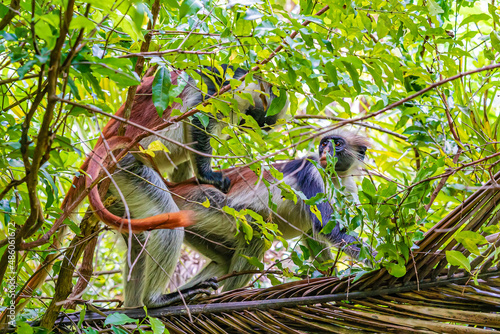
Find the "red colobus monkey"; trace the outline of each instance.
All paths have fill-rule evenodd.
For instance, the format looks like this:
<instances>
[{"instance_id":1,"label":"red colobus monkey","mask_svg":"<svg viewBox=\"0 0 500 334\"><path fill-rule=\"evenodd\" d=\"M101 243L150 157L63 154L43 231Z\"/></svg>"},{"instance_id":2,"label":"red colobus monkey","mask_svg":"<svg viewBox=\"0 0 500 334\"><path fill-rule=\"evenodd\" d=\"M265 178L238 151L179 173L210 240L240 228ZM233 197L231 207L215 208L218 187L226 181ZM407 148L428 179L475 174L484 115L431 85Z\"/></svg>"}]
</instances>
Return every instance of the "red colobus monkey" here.
<instances>
[{"instance_id":1,"label":"red colobus monkey","mask_svg":"<svg viewBox=\"0 0 500 334\"><path fill-rule=\"evenodd\" d=\"M290 239L312 231L314 236L323 240L327 244L342 248L351 257L357 258L360 250L358 240L354 237L344 233L338 224L329 234L319 234L324 225L329 221L333 211L332 206L327 201L317 205L322 218L322 223L300 198L295 205L291 200L282 199L281 191L270 173L264 173L264 178L272 184L269 189L249 168L235 168L222 172L230 178L232 186L227 194L210 185L200 185L193 179L169 186L175 201L181 210L189 210L194 212L195 224L186 228L185 241L193 248L211 260L206 267L180 290L187 297L209 287L217 287L211 278L237 271L242 271L256 269L242 255L262 259L266 249L263 238L254 237L247 243L242 233L237 234L236 223L232 217L224 214L220 209L226 205L237 210L250 209L264 217L272 217L285 239ZM283 173L283 182L310 198L319 193L327 193L322 177L317 169L310 160L318 161L321 166L326 167L326 157L334 152L337 159L335 169L347 191L356 194L356 186L351 176L357 172L369 144L366 138L346 132L340 132L323 137L319 146L319 156L315 156L273 165L276 169ZM137 261L136 267L131 274L134 284L127 282L125 288L125 305L130 306L138 306L142 304L141 298L164 288L168 278L161 272L152 273L144 268L148 254L141 253L141 246L137 242L132 249L134 256L131 261ZM178 253L172 253L170 245L178 241L170 236L160 240L154 240L154 245L146 246L152 257L170 262L167 267L177 264ZM243 275L230 278L224 281L224 291L241 287L247 284L252 275ZM178 291L155 299L162 302L150 306L161 306L178 299ZM269 207L269 194L273 195L271 201L277 205L277 209L274 213ZM211 207L200 205L208 198Z\"/></svg>"},{"instance_id":2,"label":"red colobus monkey","mask_svg":"<svg viewBox=\"0 0 500 334\"><path fill-rule=\"evenodd\" d=\"M138 88L132 105L130 121L123 136L117 137L120 120L112 119L105 126L92 154L87 158L81 168L89 177L80 176L74 179L73 186L68 192L63 202L63 208L73 202L85 187L89 186L100 170L108 149L114 150L122 147L142 132L134 123L152 129L169 120L172 110L178 109L184 112L215 95L219 88L229 84L227 65L221 65L222 73L216 68L207 67L204 71L197 71L202 86L206 87L206 95L201 92L194 78L189 78L186 86L178 97L182 100L182 105L176 102L164 111L162 117L159 116L152 100L152 87L153 77L146 77ZM191 177L191 165L199 182L213 185L224 192L228 190L231 181L220 173L212 171L210 157L197 155L167 140L151 134L139 143L144 147L157 140L163 143L170 152L160 151L156 152L151 164L130 154L126 162L136 161L153 174L168 173L172 180L177 182ZM146 184L143 192L136 192L138 196L127 198L127 205L135 205L142 209L130 210L132 221L114 215L105 209L96 191L92 191L89 197L92 206L103 221L115 227L132 225L132 230L140 232L153 227L176 228L190 224L190 212L179 212L167 191L162 195L155 193L155 198L163 197L162 207L146 210L150 202L146 196L150 191ZM256 78L256 82L247 85L242 84L237 91L250 94L253 100L253 104L237 95L233 96L238 104L238 111L254 118L258 125L262 127L274 125L279 118L284 118L288 104L287 99L282 110L272 116L266 116L267 110L276 97L269 83ZM190 145L197 151L209 154L213 151L210 144L210 134L220 134L227 123L211 117L208 124L203 125L198 118L194 117L191 124L179 123L162 130L160 134L177 142ZM118 188L134 186L137 177L128 172L122 172L117 181ZM233 71L233 78L239 79L248 72L239 68ZM180 71L173 71L170 79L175 85L180 79ZM232 111L228 117L231 122L244 123ZM116 116L123 116L124 105L117 111ZM113 194L118 195L114 189ZM108 141L105 146L104 140Z\"/></svg>"},{"instance_id":3,"label":"red colobus monkey","mask_svg":"<svg viewBox=\"0 0 500 334\"><path fill-rule=\"evenodd\" d=\"M155 152L155 157L149 162L137 155L128 154L118 164L119 169L114 175L108 193L121 200L108 211L103 205L96 188L92 189L89 195L91 205L100 218L107 224L128 233L130 227L132 232L140 232L159 227L165 228L142 234L133 238L135 243L147 240L145 253L156 254L160 248L164 254L153 259L149 257L134 268L144 274L147 280L126 282L126 286L137 285L141 292L125 298L151 306L159 306L164 304L163 293L166 281L165 276L172 274L177 262L184 237L184 229L171 229L189 225L192 221L192 212L179 210L170 193L165 190L165 183L160 173L172 173L177 166L179 173L173 173L173 180L189 176L189 162L192 162L194 171L199 182L212 185L226 193L230 184L230 179L217 172L212 171L210 158L194 154L177 145L151 134L139 143L144 147L148 147L151 142L159 140L167 147L169 154L163 151ZM152 87L153 77L146 77L137 89L132 108L130 122L123 137L118 137L119 121L112 118L105 126L93 152L80 168L88 175L73 179L73 186L65 197L63 208L74 201L79 195L98 175L109 149L113 150L121 148L142 132L133 123L152 129L168 120L173 109L179 109L184 112L216 94L219 88L229 84L227 65L222 65L222 73L215 68L206 68L198 72L200 81L207 90L206 95L200 91L194 78L189 78L186 86L178 97L182 100L182 105L176 102L159 117L152 100ZM238 111L253 117L260 127L272 125L285 114L288 101L276 115L266 116L267 110L276 97L269 83L257 79L253 83L241 85L238 90L251 95L253 103L236 95ZM188 145L194 142L193 149L209 154L213 151L210 144L210 134L220 133L226 123L213 118L204 126L195 116L191 124L178 123L161 131L161 135ZM239 68L233 71L235 80L242 77L248 72ZM173 71L170 79L175 85L180 78L180 72ZM230 121L241 123L232 111L229 116ZM124 112L123 105L115 115L122 116ZM126 216L126 208L131 219L121 218ZM133 253L137 247L133 247Z\"/></svg>"}]
</instances>

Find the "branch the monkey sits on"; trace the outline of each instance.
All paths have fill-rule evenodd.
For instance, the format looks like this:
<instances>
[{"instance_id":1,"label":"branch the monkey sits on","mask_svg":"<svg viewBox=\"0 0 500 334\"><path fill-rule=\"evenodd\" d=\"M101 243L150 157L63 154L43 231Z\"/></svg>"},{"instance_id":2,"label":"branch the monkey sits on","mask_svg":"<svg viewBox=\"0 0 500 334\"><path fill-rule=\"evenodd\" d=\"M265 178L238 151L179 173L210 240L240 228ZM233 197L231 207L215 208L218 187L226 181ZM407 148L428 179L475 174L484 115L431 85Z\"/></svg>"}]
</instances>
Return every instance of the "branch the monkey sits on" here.
<instances>
[{"instance_id":1,"label":"branch the monkey sits on","mask_svg":"<svg viewBox=\"0 0 500 334\"><path fill-rule=\"evenodd\" d=\"M159 226L166 229L157 229L151 232L132 236L132 257L137 249L143 254L152 254L136 265L133 272L144 274L147 280L136 280L133 274L131 281L127 281L128 275L124 276L125 286L139 286L140 293L131 296L126 293L125 298L150 307L159 307L171 301L169 296L162 294L178 260L184 236L184 229L167 229L189 225L192 221L192 212L179 210L170 193L164 189L166 184L160 173L172 173L177 166L180 175L186 178L190 176L189 162L191 162L198 181L202 183L210 184L227 193L230 183L229 178L223 177L221 173L212 171L210 157L197 155L176 144L151 134L139 143L146 148L157 139L167 147L169 153L162 151L155 152L155 156L149 160L140 154L127 154L118 164L117 172L112 175L112 181L108 193L120 200L108 210L103 206L97 190L93 189L89 195L91 205L101 219L107 224L116 228L121 228L121 232L142 232ZM85 187L89 187L101 169L108 151L121 148L142 132L133 123L152 129L168 121L173 109L179 109L182 113L215 95L219 89L229 83L228 65L221 65L222 73L216 68L205 68L197 73L202 86L206 88L206 95L200 91L194 78L189 78L187 84L178 97L182 100L182 105L176 102L165 111L160 118L152 100L152 89L153 77L146 77L138 88L132 106L130 120L123 137L118 136L120 120L112 119L105 126L93 152L81 167L87 176L74 179L73 186L65 197L63 207L74 201ZM285 114L288 102L284 102L284 106L276 115L266 116L268 108L277 96L273 93L271 84L259 79L251 83L242 85L236 90L250 95L254 103L235 95L238 111L254 118L258 125L262 127L272 125ZM191 145L196 151L211 154L210 138L211 134L220 134L223 127L227 125L227 119L220 121L219 117L211 118L205 126L194 116L191 124L179 123L162 130L160 134L182 144ZM235 111L229 111L228 121L238 124L242 122ZM176 85L181 78L181 71L173 71L171 75L171 82ZM236 80L248 72L240 68L231 70ZM124 112L123 105L115 115L122 116ZM205 288L214 285L210 282L199 286ZM173 174L173 179L178 179L179 175ZM190 292L196 293L196 288Z\"/></svg>"},{"instance_id":2,"label":"branch the monkey sits on","mask_svg":"<svg viewBox=\"0 0 500 334\"><path fill-rule=\"evenodd\" d=\"M210 260L203 270L182 288L188 289L210 281L214 277L224 275L228 273L256 269L244 256L262 258L266 250L264 240L255 236L247 243L242 233L237 234L236 220L219 210L226 205L236 210L251 209L265 218L272 217L272 221L278 224L278 228L284 238L289 239L312 232L315 239L323 239L326 245L341 246L345 253L357 259L359 253L359 240L343 232L338 223L330 234L320 234L321 229L330 219L334 209L328 201L316 205L322 217L322 223L300 197L295 205L292 200L283 199L275 179L267 171L261 176L271 183L269 189L250 168L233 168L222 172L230 178L232 186L227 195L210 185L200 185L193 179L169 186L175 201L181 210L190 210L195 212L195 224L186 228L185 242ZM320 173L310 160L318 162L323 168L327 165L327 155L335 154L337 161L335 167L336 172L348 192L356 194L356 187L352 175L359 174L359 169L369 143L365 137L346 132L338 132L323 137L319 145L319 155L273 165L277 170L283 173L283 182L296 190L300 191L309 199L320 193L328 193ZM170 251L168 245L175 240L165 238L150 250L153 257L167 259L175 264L178 256ZM127 284L125 288L125 303L129 306L136 306L140 305L141 286ZM223 281L225 291L245 286L253 275L240 275ZM144 275L144 271L134 269L133 277L136 282L158 282L166 279ZM272 202L278 206L274 213L268 206L270 192L272 196ZM146 257L143 253L137 261L139 268ZM211 207L201 206L208 198ZM133 250L136 255L141 249Z\"/></svg>"}]
</instances>

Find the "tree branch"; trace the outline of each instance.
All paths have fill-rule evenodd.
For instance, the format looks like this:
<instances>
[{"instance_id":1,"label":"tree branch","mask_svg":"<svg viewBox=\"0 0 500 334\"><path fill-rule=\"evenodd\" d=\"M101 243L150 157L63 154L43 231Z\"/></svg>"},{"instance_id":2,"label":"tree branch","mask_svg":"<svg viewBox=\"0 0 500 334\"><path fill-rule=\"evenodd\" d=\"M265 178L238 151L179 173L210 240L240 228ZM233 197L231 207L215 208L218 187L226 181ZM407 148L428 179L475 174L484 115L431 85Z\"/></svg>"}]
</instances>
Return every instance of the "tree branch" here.
<instances>
[{"instance_id":1,"label":"tree branch","mask_svg":"<svg viewBox=\"0 0 500 334\"><path fill-rule=\"evenodd\" d=\"M150 20L147 27L148 31L145 36L145 39L141 46L141 53L149 50L150 43L152 39L152 30L156 23L158 17L160 6L160 0L155 0L152 7L152 14L153 18L151 22ZM137 84L133 86L129 87L126 101L124 111L123 117L128 121L130 118L131 111L137 88ZM142 75L143 70L145 61L144 57L139 57L136 62L135 71L140 78ZM125 134L127 123L121 122L117 134L122 137Z\"/></svg>"},{"instance_id":2,"label":"tree branch","mask_svg":"<svg viewBox=\"0 0 500 334\"><path fill-rule=\"evenodd\" d=\"M11 4L10 4L8 13L4 16L0 22L0 30L4 30L4 29L18 13L19 7L20 9L20 0L12 0Z\"/></svg>"}]
</instances>

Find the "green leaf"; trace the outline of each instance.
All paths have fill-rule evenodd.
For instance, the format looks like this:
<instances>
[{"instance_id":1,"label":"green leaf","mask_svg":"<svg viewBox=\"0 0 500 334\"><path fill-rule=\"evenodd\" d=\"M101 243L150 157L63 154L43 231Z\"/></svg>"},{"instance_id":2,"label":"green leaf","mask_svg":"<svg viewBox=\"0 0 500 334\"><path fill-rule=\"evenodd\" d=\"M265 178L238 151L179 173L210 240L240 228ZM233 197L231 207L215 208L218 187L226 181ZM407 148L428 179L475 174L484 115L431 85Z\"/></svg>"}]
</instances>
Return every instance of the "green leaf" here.
<instances>
[{"instance_id":1,"label":"green leaf","mask_svg":"<svg viewBox=\"0 0 500 334\"><path fill-rule=\"evenodd\" d=\"M112 326L111 325L111 330L112 328L113 333L118 334L129 334L129 331L126 330L118 327Z\"/></svg>"},{"instance_id":2,"label":"green leaf","mask_svg":"<svg viewBox=\"0 0 500 334\"><path fill-rule=\"evenodd\" d=\"M89 31L95 28L96 24L94 23L86 17L84 16L76 16L71 20L70 25L70 29L87 29L87 31Z\"/></svg>"},{"instance_id":3,"label":"green leaf","mask_svg":"<svg viewBox=\"0 0 500 334\"><path fill-rule=\"evenodd\" d=\"M0 17L3 17L9 12L9 8L6 6L2 4L0 4Z\"/></svg>"},{"instance_id":4,"label":"green leaf","mask_svg":"<svg viewBox=\"0 0 500 334\"><path fill-rule=\"evenodd\" d=\"M438 3L433 0L428 0L427 2L427 6L429 10L429 14L433 16L444 13L444 10L440 7Z\"/></svg>"},{"instance_id":5,"label":"green leaf","mask_svg":"<svg viewBox=\"0 0 500 334\"><path fill-rule=\"evenodd\" d=\"M351 79L353 83L353 86L359 95L361 92L361 87L359 83L359 74L355 68L349 63L345 61L342 61L342 62L346 68L350 75Z\"/></svg>"},{"instance_id":6,"label":"green leaf","mask_svg":"<svg viewBox=\"0 0 500 334\"><path fill-rule=\"evenodd\" d=\"M376 196L376 190L369 178L364 178L362 182L362 191L366 194L373 198Z\"/></svg>"},{"instance_id":7,"label":"green leaf","mask_svg":"<svg viewBox=\"0 0 500 334\"><path fill-rule=\"evenodd\" d=\"M106 58L100 60L100 62L93 64L91 67L93 71L111 79L120 87L126 87L140 84L140 80L139 76L135 72L131 70L131 65L130 61L122 62L114 59Z\"/></svg>"},{"instance_id":8,"label":"green leaf","mask_svg":"<svg viewBox=\"0 0 500 334\"><path fill-rule=\"evenodd\" d=\"M178 96L183 91L187 84L189 79L187 73L183 72L181 72L181 74L177 76L176 84L174 84L171 88L170 95L172 100Z\"/></svg>"},{"instance_id":9,"label":"green leaf","mask_svg":"<svg viewBox=\"0 0 500 334\"><path fill-rule=\"evenodd\" d=\"M321 229L320 234L330 234L337 225L337 221L334 219L330 219L327 224Z\"/></svg>"},{"instance_id":10,"label":"green leaf","mask_svg":"<svg viewBox=\"0 0 500 334\"><path fill-rule=\"evenodd\" d=\"M291 254L291 258L293 262L296 266L301 267L304 263L301 258L297 252L298 251L292 251Z\"/></svg>"},{"instance_id":11,"label":"green leaf","mask_svg":"<svg viewBox=\"0 0 500 334\"><path fill-rule=\"evenodd\" d=\"M469 260L464 256L461 252L453 250L448 250L450 251L446 251L446 258L447 260L451 265L458 266L465 269L469 272L470 272L471 268Z\"/></svg>"},{"instance_id":12,"label":"green leaf","mask_svg":"<svg viewBox=\"0 0 500 334\"><path fill-rule=\"evenodd\" d=\"M159 319L149 316L148 315L148 319L151 325L152 331L153 329L153 334L158 334L169 333L165 326Z\"/></svg>"},{"instance_id":13,"label":"green leaf","mask_svg":"<svg viewBox=\"0 0 500 334\"><path fill-rule=\"evenodd\" d=\"M37 62L37 60L31 60L27 62L22 66L17 69L18 74L20 78L23 78L27 72L29 72L32 68Z\"/></svg>"},{"instance_id":14,"label":"green leaf","mask_svg":"<svg viewBox=\"0 0 500 334\"><path fill-rule=\"evenodd\" d=\"M203 127L204 128L206 129L208 127L210 119L209 119L208 115L207 115L202 112L198 112L198 113L194 115L200 122Z\"/></svg>"},{"instance_id":15,"label":"green leaf","mask_svg":"<svg viewBox=\"0 0 500 334\"><path fill-rule=\"evenodd\" d=\"M242 229L245 236L245 240L247 240L247 242L252 240L254 231L250 224L247 221L245 217L240 217L239 220L240 220Z\"/></svg>"},{"instance_id":16,"label":"green leaf","mask_svg":"<svg viewBox=\"0 0 500 334\"><path fill-rule=\"evenodd\" d=\"M459 27L471 23L477 23L480 21L487 21L491 19L491 16L487 15L489 14L482 13L480 14L475 14L467 15L464 20L463 19L459 26Z\"/></svg>"},{"instance_id":17,"label":"green leaf","mask_svg":"<svg viewBox=\"0 0 500 334\"><path fill-rule=\"evenodd\" d=\"M296 82L297 78L297 75L293 68L289 65L287 65L287 75L289 79L292 84Z\"/></svg>"},{"instance_id":18,"label":"green leaf","mask_svg":"<svg viewBox=\"0 0 500 334\"><path fill-rule=\"evenodd\" d=\"M186 16L190 16L197 13L202 7L203 9L203 4L198 0L184 0L181 5L180 7L179 14L179 20L185 17Z\"/></svg>"},{"instance_id":19,"label":"green leaf","mask_svg":"<svg viewBox=\"0 0 500 334\"><path fill-rule=\"evenodd\" d=\"M336 87L338 84L338 78L336 66L331 62L327 62L329 63L325 63L325 72L330 80L331 80Z\"/></svg>"},{"instance_id":20,"label":"green leaf","mask_svg":"<svg viewBox=\"0 0 500 334\"><path fill-rule=\"evenodd\" d=\"M17 321L16 333L21 334L33 334L34 332L33 328L27 323L23 321Z\"/></svg>"},{"instance_id":21,"label":"green leaf","mask_svg":"<svg viewBox=\"0 0 500 334\"><path fill-rule=\"evenodd\" d=\"M184 72L177 76L176 80L177 84L172 83L172 79L171 74L166 67L162 66L157 72L154 78L152 86L153 96L153 102L160 117L162 117L164 111L170 106L183 90L187 84L188 80L188 76Z\"/></svg>"},{"instance_id":22,"label":"green leaf","mask_svg":"<svg viewBox=\"0 0 500 334\"><path fill-rule=\"evenodd\" d=\"M269 274L265 276L270 280L270 281L273 286L275 286L280 284L283 283L274 276L276 275Z\"/></svg>"},{"instance_id":23,"label":"green leaf","mask_svg":"<svg viewBox=\"0 0 500 334\"><path fill-rule=\"evenodd\" d=\"M260 270L264 270L264 265L258 258L254 257L250 257L243 254L239 254L243 257L248 260L248 262L252 265L256 267Z\"/></svg>"},{"instance_id":24,"label":"green leaf","mask_svg":"<svg viewBox=\"0 0 500 334\"><path fill-rule=\"evenodd\" d=\"M456 240L460 242L463 240L467 239L472 242L476 244L488 244L487 239L478 232L470 231L460 231L455 237Z\"/></svg>"},{"instance_id":25,"label":"green leaf","mask_svg":"<svg viewBox=\"0 0 500 334\"><path fill-rule=\"evenodd\" d=\"M322 226L323 222L322 224L322 218L320 210L318 209L316 205L311 205L310 207L310 211L314 214L321 224Z\"/></svg>"},{"instance_id":26,"label":"green leaf","mask_svg":"<svg viewBox=\"0 0 500 334\"><path fill-rule=\"evenodd\" d=\"M435 173L437 169L437 165L433 163L428 163L425 167L421 168L417 174L416 179L415 177L415 182L426 179L427 178L431 176Z\"/></svg>"},{"instance_id":27,"label":"green leaf","mask_svg":"<svg viewBox=\"0 0 500 334\"><path fill-rule=\"evenodd\" d=\"M322 193L317 193L317 194L309 199L305 200L305 204L310 205L317 205L321 203L325 202L326 196L326 194Z\"/></svg>"},{"instance_id":28,"label":"green leaf","mask_svg":"<svg viewBox=\"0 0 500 334\"><path fill-rule=\"evenodd\" d=\"M490 34L491 43L494 49L498 52L500 52L500 37L498 33L499 32L493 31Z\"/></svg>"},{"instance_id":29,"label":"green leaf","mask_svg":"<svg viewBox=\"0 0 500 334\"><path fill-rule=\"evenodd\" d=\"M81 232L81 228L80 230L79 224L77 224L71 220L69 219L65 219L64 222L69 228L70 226L71 231L72 231L76 234L80 234Z\"/></svg>"},{"instance_id":30,"label":"green leaf","mask_svg":"<svg viewBox=\"0 0 500 334\"><path fill-rule=\"evenodd\" d=\"M271 116L273 116L279 113L285 107L287 99L286 91L284 88L280 88L279 91L279 96L273 99L270 106L269 107L266 114L266 117Z\"/></svg>"},{"instance_id":31,"label":"green leaf","mask_svg":"<svg viewBox=\"0 0 500 334\"><path fill-rule=\"evenodd\" d=\"M496 6L491 3L489 3L488 6L488 11L491 15L494 21L497 25L500 23L500 19L497 13L496 14L497 8L497 6Z\"/></svg>"},{"instance_id":32,"label":"green leaf","mask_svg":"<svg viewBox=\"0 0 500 334\"><path fill-rule=\"evenodd\" d=\"M311 257L309 249L305 246L303 245L299 245L301 249L305 259L307 259Z\"/></svg>"},{"instance_id":33,"label":"green leaf","mask_svg":"<svg viewBox=\"0 0 500 334\"><path fill-rule=\"evenodd\" d=\"M497 224L493 225L491 225L483 228L483 231L488 234L491 234L500 232L500 226Z\"/></svg>"},{"instance_id":34,"label":"green leaf","mask_svg":"<svg viewBox=\"0 0 500 334\"><path fill-rule=\"evenodd\" d=\"M257 10L250 7L251 8L248 8L243 19L248 20L255 20L260 18L264 15L262 13Z\"/></svg>"},{"instance_id":35,"label":"green leaf","mask_svg":"<svg viewBox=\"0 0 500 334\"><path fill-rule=\"evenodd\" d=\"M406 268L404 264L402 263L388 263L385 265L388 270L389 274L390 274L395 277L401 277L405 275L406 273Z\"/></svg>"},{"instance_id":36,"label":"green leaf","mask_svg":"<svg viewBox=\"0 0 500 334\"><path fill-rule=\"evenodd\" d=\"M86 309L82 309L79 316L79 320L77 325L80 329L85 319Z\"/></svg>"},{"instance_id":37,"label":"green leaf","mask_svg":"<svg viewBox=\"0 0 500 334\"><path fill-rule=\"evenodd\" d=\"M164 67L160 67L155 76L153 81L152 90L153 94L152 96L153 102L160 117L162 117L164 110L169 106L170 95L169 95L172 84L171 81L171 77L168 69Z\"/></svg>"},{"instance_id":38,"label":"green leaf","mask_svg":"<svg viewBox=\"0 0 500 334\"><path fill-rule=\"evenodd\" d=\"M116 312L109 315L106 319L104 323L106 325L121 325L129 323L138 323L138 319L133 319L124 314Z\"/></svg>"},{"instance_id":39,"label":"green leaf","mask_svg":"<svg viewBox=\"0 0 500 334\"><path fill-rule=\"evenodd\" d=\"M377 23L376 27L377 35L380 39L386 36L390 30L392 26L392 23L386 14L381 14Z\"/></svg>"},{"instance_id":40,"label":"green leaf","mask_svg":"<svg viewBox=\"0 0 500 334\"><path fill-rule=\"evenodd\" d=\"M457 242L461 243L464 247L472 253L477 255L481 254L477 246L479 244L486 244L488 243L485 237L480 234L481 233L470 231L462 231L453 237L457 240Z\"/></svg>"}]
</instances>

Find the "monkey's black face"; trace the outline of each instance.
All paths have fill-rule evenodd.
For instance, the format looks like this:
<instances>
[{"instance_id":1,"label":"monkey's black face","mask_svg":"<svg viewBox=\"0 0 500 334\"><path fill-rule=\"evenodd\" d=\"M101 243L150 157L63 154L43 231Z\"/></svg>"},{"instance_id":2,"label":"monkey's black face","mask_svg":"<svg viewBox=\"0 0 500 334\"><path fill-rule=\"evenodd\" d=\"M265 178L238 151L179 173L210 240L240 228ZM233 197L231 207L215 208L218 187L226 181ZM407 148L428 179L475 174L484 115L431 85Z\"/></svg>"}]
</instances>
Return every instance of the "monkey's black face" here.
<instances>
[{"instance_id":1,"label":"monkey's black face","mask_svg":"<svg viewBox=\"0 0 500 334\"><path fill-rule=\"evenodd\" d=\"M343 172L349 170L356 161L356 160L363 161L364 159L367 147L365 146L360 146L352 147L347 143L345 139L339 136L329 136L322 138L319 147L320 162L321 166L325 167L327 162L327 155L333 155L334 151L337 159L335 170L339 172Z\"/></svg>"}]
</instances>

